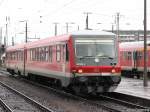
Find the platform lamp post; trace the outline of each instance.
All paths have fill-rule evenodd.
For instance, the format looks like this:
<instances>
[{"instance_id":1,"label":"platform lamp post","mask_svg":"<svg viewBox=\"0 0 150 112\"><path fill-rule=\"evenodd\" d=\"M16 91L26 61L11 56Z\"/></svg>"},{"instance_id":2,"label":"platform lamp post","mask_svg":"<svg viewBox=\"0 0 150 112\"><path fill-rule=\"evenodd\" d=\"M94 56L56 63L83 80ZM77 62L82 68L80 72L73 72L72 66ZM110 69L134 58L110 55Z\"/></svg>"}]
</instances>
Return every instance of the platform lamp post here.
<instances>
[{"instance_id":1,"label":"platform lamp post","mask_svg":"<svg viewBox=\"0 0 150 112\"><path fill-rule=\"evenodd\" d=\"M143 86L146 87L148 86L148 83L147 79L148 81L147 76L147 13L146 15L147 11L147 6L146 8L147 3L146 2L148 1L144 0L144 68L143 81Z\"/></svg>"},{"instance_id":2,"label":"platform lamp post","mask_svg":"<svg viewBox=\"0 0 150 112\"><path fill-rule=\"evenodd\" d=\"M27 31L28 33L27 28L28 28L27 24L27 20L23 20L25 21L19 21L21 22L25 22L25 43L29 42L28 41L28 38Z\"/></svg>"}]
</instances>

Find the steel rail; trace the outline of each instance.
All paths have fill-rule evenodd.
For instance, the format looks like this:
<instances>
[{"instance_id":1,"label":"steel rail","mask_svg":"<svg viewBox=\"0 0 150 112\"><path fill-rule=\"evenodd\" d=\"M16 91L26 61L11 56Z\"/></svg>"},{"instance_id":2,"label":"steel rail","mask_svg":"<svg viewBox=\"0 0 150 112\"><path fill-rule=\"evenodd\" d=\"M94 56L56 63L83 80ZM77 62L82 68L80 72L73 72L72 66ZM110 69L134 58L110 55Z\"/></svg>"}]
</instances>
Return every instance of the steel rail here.
<instances>
[{"instance_id":1,"label":"steel rail","mask_svg":"<svg viewBox=\"0 0 150 112\"><path fill-rule=\"evenodd\" d=\"M51 109L48 108L44 106L36 101L32 99L20 92L11 87L10 87L2 82L0 80L0 84L10 90L14 92L28 101L38 108L39 108L45 112L57 112L55 110Z\"/></svg>"},{"instance_id":2,"label":"steel rail","mask_svg":"<svg viewBox=\"0 0 150 112\"><path fill-rule=\"evenodd\" d=\"M110 97L103 95L99 95L99 97L105 99L103 100L107 100L115 102L119 104L127 106L133 108L141 109L146 110L150 109L149 108L136 104L122 100Z\"/></svg>"},{"instance_id":3,"label":"steel rail","mask_svg":"<svg viewBox=\"0 0 150 112\"><path fill-rule=\"evenodd\" d=\"M2 105L4 110L7 112L13 112L13 110L8 107L10 106L6 106L8 105L4 102L3 101L0 97L0 105Z\"/></svg>"}]
</instances>

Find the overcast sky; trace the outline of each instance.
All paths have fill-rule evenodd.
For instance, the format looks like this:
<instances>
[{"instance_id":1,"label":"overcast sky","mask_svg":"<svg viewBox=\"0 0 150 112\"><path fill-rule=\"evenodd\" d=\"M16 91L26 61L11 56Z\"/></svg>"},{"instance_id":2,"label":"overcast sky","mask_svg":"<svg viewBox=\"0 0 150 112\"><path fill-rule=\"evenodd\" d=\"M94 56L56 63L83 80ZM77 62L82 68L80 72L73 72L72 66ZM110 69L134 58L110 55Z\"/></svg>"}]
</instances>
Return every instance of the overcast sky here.
<instances>
[{"instance_id":1,"label":"overcast sky","mask_svg":"<svg viewBox=\"0 0 150 112\"><path fill-rule=\"evenodd\" d=\"M92 29L99 29L101 30L106 29L111 30L112 26L112 24L115 24L115 19L116 13L119 12L120 14L120 29L129 29L127 30L133 29L137 30L139 29L143 29L143 20L144 0L0 0L0 25L3 29L3 35L5 35L6 17L6 16L10 18L10 20L8 23L8 33L9 41L11 41L11 37L13 36L17 42L23 42L24 40L25 23L19 21L27 20L28 22L28 28L29 32L28 33L29 37L37 37L44 38L49 36L54 35L54 22L58 22L59 23L58 28L58 34L62 34L66 33L65 23L68 22L73 22L76 24L70 24L69 31L76 31L79 25L80 30L85 28L85 20L86 16L83 12L89 12L93 13L89 15L89 27ZM150 29L150 5L149 0L147 0L147 9L147 13L148 29ZM99 23L101 24L96 24Z\"/></svg>"}]
</instances>

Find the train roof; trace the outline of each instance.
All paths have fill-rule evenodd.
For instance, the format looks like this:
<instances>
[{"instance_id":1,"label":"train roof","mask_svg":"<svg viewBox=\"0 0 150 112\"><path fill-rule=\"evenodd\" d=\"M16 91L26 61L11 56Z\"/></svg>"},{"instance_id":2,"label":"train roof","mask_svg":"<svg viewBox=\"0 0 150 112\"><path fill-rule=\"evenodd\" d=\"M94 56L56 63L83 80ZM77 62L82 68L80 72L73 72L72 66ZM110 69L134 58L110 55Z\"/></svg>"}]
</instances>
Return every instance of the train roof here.
<instances>
[{"instance_id":1,"label":"train roof","mask_svg":"<svg viewBox=\"0 0 150 112\"><path fill-rule=\"evenodd\" d=\"M135 49L142 48L144 45L144 41L138 41L134 42L124 42L120 43L120 49ZM147 41L147 45L150 46L150 41Z\"/></svg>"},{"instance_id":2,"label":"train roof","mask_svg":"<svg viewBox=\"0 0 150 112\"><path fill-rule=\"evenodd\" d=\"M95 35L96 36L101 35L101 36L105 35L109 36L116 35L113 33L104 31L94 30L83 30L79 31L71 32L70 35L75 36L80 36L78 35L82 36L87 35L93 35L91 36Z\"/></svg>"},{"instance_id":3,"label":"train roof","mask_svg":"<svg viewBox=\"0 0 150 112\"><path fill-rule=\"evenodd\" d=\"M69 34L57 36L50 37L46 38L31 42L27 43L20 44L13 46L8 47L7 50L7 51L10 50L8 51L12 50L11 51L19 49L23 49L24 47L29 48L31 48L35 46L38 47L45 45L46 46L47 44L48 46L51 41L51 43L56 42L65 41L69 40L70 37L75 38L77 36L87 36L85 37L92 36L107 36L105 37L109 36L113 36L116 35L110 32L103 31L93 30L80 30L82 31L77 31L69 33Z\"/></svg>"},{"instance_id":4,"label":"train roof","mask_svg":"<svg viewBox=\"0 0 150 112\"><path fill-rule=\"evenodd\" d=\"M25 43L21 43L23 44L18 44L14 46L10 46L6 48L6 51L9 51L20 50L24 49L25 45Z\"/></svg>"}]
</instances>

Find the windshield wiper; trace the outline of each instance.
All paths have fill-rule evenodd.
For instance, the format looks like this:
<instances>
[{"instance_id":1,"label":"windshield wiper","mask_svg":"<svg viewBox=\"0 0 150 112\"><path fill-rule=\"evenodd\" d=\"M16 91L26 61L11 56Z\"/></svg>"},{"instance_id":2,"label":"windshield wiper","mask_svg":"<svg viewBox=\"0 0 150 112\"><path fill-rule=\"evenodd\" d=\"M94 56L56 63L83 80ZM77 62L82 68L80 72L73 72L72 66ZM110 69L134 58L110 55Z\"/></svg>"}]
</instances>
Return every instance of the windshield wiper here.
<instances>
[{"instance_id":1,"label":"windshield wiper","mask_svg":"<svg viewBox=\"0 0 150 112\"><path fill-rule=\"evenodd\" d=\"M93 56L81 56L77 58L82 59L90 57L95 57Z\"/></svg>"},{"instance_id":2,"label":"windshield wiper","mask_svg":"<svg viewBox=\"0 0 150 112\"><path fill-rule=\"evenodd\" d=\"M105 58L112 59L114 58L106 55L100 55L102 56L97 56L95 57L100 57Z\"/></svg>"}]
</instances>

